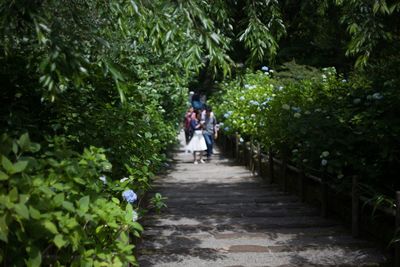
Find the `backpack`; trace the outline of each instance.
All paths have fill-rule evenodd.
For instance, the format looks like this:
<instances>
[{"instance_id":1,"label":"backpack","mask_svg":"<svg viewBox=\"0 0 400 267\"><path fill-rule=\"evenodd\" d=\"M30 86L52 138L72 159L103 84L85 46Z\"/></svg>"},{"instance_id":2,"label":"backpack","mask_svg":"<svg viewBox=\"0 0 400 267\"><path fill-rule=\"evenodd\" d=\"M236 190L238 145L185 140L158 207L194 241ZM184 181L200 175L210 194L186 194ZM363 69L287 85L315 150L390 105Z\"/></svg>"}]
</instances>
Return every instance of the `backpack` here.
<instances>
[{"instance_id":1,"label":"backpack","mask_svg":"<svg viewBox=\"0 0 400 267\"><path fill-rule=\"evenodd\" d=\"M185 120L185 129L190 129L191 127L191 121L192 113L186 113Z\"/></svg>"}]
</instances>

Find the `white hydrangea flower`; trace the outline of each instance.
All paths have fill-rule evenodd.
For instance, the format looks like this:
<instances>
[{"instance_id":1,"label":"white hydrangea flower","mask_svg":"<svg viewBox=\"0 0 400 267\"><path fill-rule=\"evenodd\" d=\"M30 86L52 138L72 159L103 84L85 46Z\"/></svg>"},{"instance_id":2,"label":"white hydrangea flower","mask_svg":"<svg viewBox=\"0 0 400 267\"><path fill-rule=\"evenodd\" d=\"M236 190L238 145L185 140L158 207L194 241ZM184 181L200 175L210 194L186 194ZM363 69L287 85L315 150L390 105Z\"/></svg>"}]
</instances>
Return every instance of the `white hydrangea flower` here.
<instances>
[{"instance_id":1,"label":"white hydrangea flower","mask_svg":"<svg viewBox=\"0 0 400 267\"><path fill-rule=\"evenodd\" d=\"M329 156L330 155L329 151L325 151L321 153L321 157L325 157L324 158Z\"/></svg>"},{"instance_id":2,"label":"white hydrangea flower","mask_svg":"<svg viewBox=\"0 0 400 267\"><path fill-rule=\"evenodd\" d=\"M373 99L378 100L382 99L384 97L379 93L374 93L372 96Z\"/></svg>"},{"instance_id":3,"label":"white hydrangea flower","mask_svg":"<svg viewBox=\"0 0 400 267\"><path fill-rule=\"evenodd\" d=\"M130 179L126 177L122 177L124 178L120 179L121 184L122 183Z\"/></svg>"},{"instance_id":4,"label":"white hydrangea flower","mask_svg":"<svg viewBox=\"0 0 400 267\"><path fill-rule=\"evenodd\" d=\"M98 178L104 183L102 184L107 184L107 181L106 176L103 175Z\"/></svg>"},{"instance_id":5,"label":"white hydrangea flower","mask_svg":"<svg viewBox=\"0 0 400 267\"><path fill-rule=\"evenodd\" d=\"M138 220L138 213L135 211L133 211L132 217L132 221L135 222Z\"/></svg>"},{"instance_id":6,"label":"white hydrangea flower","mask_svg":"<svg viewBox=\"0 0 400 267\"><path fill-rule=\"evenodd\" d=\"M287 104L283 104L282 107L283 109L288 110L290 109L290 106Z\"/></svg>"}]
</instances>

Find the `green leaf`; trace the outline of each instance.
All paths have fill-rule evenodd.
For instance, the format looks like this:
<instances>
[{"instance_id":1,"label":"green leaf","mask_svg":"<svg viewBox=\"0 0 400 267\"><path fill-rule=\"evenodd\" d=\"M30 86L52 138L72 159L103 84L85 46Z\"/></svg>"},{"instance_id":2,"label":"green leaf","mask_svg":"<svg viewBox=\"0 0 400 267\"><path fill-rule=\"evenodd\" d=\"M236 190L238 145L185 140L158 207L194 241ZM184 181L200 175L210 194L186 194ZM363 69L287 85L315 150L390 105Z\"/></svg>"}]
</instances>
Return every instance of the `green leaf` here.
<instances>
[{"instance_id":1,"label":"green leaf","mask_svg":"<svg viewBox=\"0 0 400 267\"><path fill-rule=\"evenodd\" d=\"M56 225L52 222L48 220L45 220L43 223L43 225L47 230L53 234L58 234L58 230Z\"/></svg>"},{"instance_id":2,"label":"green leaf","mask_svg":"<svg viewBox=\"0 0 400 267\"><path fill-rule=\"evenodd\" d=\"M35 247L28 247L27 250L29 255L29 259L26 261L26 265L29 267L40 267L42 260L42 258L41 253L39 249Z\"/></svg>"},{"instance_id":3,"label":"green leaf","mask_svg":"<svg viewBox=\"0 0 400 267\"><path fill-rule=\"evenodd\" d=\"M18 146L14 141L12 145L12 150L15 155L18 153Z\"/></svg>"},{"instance_id":4,"label":"green leaf","mask_svg":"<svg viewBox=\"0 0 400 267\"><path fill-rule=\"evenodd\" d=\"M112 197L112 201L117 204L120 204L120 200L118 198Z\"/></svg>"},{"instance_id":5,"label":"green leaf","mask_svg":"<svg viewBox=\"0 0 400 267\"><path fill-rule=\"evenodd\" d=\"M53 240L55 244L59 249L63 247L67 242L64 238L64 236L60 234L59 234L55 236L54 240Z\"/></svg>"},{"instance_id":6,"label":"green leaf","mask_svg":"<svg viewBox=\"0 0 400 267\"><path fill-rule=\"evenodd\" d=\"M53 199L55 205L58 206L62 205L64 201L64 193L60 193L56 195Z\"/></svg>"},{"instance_id":7,"label":"green leaf","mask_svg":"<svg viewBox=\"0 0 400 267\"><path fill-rule=\"evenodd\" d=\"M9 231L8 226L6 220L6 215L4 215L0 217L0 240L4 241L4 242L8 243L8 233Z\"/></svg>"},{"instance_id":8,"label":"green leaf","mask_svg":"<svg viewBox=\"0 0 400 267\"><path fill-rule=\"evenodd\" d=\"M36 209L31 206L29 206L29 210L31 218L35 219L36 220L40 219L41 217L40 211Z\"/></svg>"},{"instance_id":9,"label":"green leaf","mask_svg":"<svg viewBox=\"0 0 400 267\"><path fill-rule=\"evenodd\" d=\"M132 222L132 224L133 228L137 230L142 232L143 231L144 231L143 227L137 222Z\"/></svg>"},{"instance_id":10,"label":"green leaf","mask_svg":"<svg viewBox=\"0 0 400 267\"><path fill-rule=\"evenodd\" d=\"M0 181L3 181L8 179L9 177L7 174L1 171L0 172Z\"/></svg>"},{"instance_id":11,"label":"green leaf","mask_svg":"<svg viewBox=\"0 0 400 267\"><path fill-rule=\"evenodd\" d=\"M19 204L14 205L14 208L15 212L23 218L25 219L29 219L29 211L26 205L22 203L17 203Z\"/></svg>"},{"instance_id":12,"label":"green leaf","mask_svg":"<svg viewBox=\"0 0 400 267\"><path fill-rule=\"evenodd\" d=\"M63 207L67 210L71 212L75 212L75 208L73 204L74 203L72 203L68 201L64 201L62 204Z\"/></svg>"},{"instance_id":13,"label":"green leaf","mask_svg":"<svg viewBox=\"0 0 400 267\"><path fill-rule=\"evenodd\" d=\"M23 151L28 151L31 143L29 136L29 135L30 134L26 133L24 134L19 138L18 143L22 150Z\"/></svg>"},{"instance_id":14,"label":"green leaf","mask_svg":"<svg viewBox=\"0 0 400 267\"><path fill-rule=\"evenodd\" d=\"M79 201L79 209L83 212L87 212L89 208L90 197L89 196L86 196L82 197Z\"/></svg>"},{"instance_id":15,"label":"green leaf","mask_svg":"<svg viewBox=\"0 0 400 267\"><path fill-rule=\"evenodd\" d=\"M18 199L18 191L16 187L13 187L11 191L10 189L9 195L8 193L9 199L12 202L16 202Z\"/></svg>"},{"instance_id":16,"label":"green leaf","mask_svg":"<svg viewBox=\"0 0 400 267\"><path fill-rule=\"evenodd\" d=\"M85 183L87 182L83 179L79 177L74 177L73 180L77 183L83 185L87 184Z\"/></svg>"},{"instance_id":17,"label":"green leaf","mask_svg":"<svg viewBox=\"0 0 400 267\"><path fill-rule=\"evenodd\" d=\"M7 172L7 173L11 174L13 170L13 165L11 161L6 157L3 154L1 161L2 165Z\"/></svg>"},{"instance_id":18,"label":"green leaf","mask_svg":"<svg viewBox=\"0 0 400 267\"><path fill-rule=\"evenodd\" d=\"M13 165L13 167L12 174L22 172L24 171L28 164L28 161L19 161Z\"/></svg>"},{"instance_id":19,"label":"green leaf","mask_svg":"<svg viewBox=\"0 0 400 267\"><path fill-rule=\"evenodd\" d=\"M37 143L31 143L30 149L29 147L30 152L34 152L33 153L37 152L41 149L41 145Z\"/></svg>"}]
</instances>

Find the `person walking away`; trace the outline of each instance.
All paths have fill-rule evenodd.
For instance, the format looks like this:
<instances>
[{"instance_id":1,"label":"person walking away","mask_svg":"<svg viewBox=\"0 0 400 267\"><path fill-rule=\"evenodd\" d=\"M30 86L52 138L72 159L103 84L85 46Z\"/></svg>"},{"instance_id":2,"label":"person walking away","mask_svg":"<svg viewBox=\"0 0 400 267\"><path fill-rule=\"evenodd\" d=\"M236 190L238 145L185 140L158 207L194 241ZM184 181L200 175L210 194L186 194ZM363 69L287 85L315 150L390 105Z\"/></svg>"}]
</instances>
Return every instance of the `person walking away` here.
<instances>
[{"instance_id":1,"label":"person walking away","mask_svg":"<svg viewBox=\"0 0 400 267\"><path fill-rule=\"evenodd\" d=\"M196 116L195 118L191 120L191 125L193 132L193 136L187 146L187 150L193 152L194 162L194 164L198 164L197 158L197 154L199 154L199 160L201 163L205 163L203 159L202 160L203 155L203 151L207 150L207 146L204 138L203 133L204 122L201 122L201 116L200 112L196 110L195 112Z\"/></svg>"},{"instance_id":2,"label":"person walking away","mask_svg":"<svg viewBox=\"0 0 400 267\"><path fill-rule=\"evenodd\" d=\"M217 122L211 107L207 107L206 110L205 116L204 131L203 133L207 147L207 159L209 160L211 157L213 153L213 147L214 141L217 137L218 130L216 126Z\"/></svg>"},{"instance_id":3,"label":"person walking away","mask_svg":"<svg viewBox=\"0 0 400 267\"><path fill-rule=\"evenodd\" d=\"M199 110L202 109L203 105L200 101L200 96L196 91L192 96L192 105L195 110Z\"/></svg>"},{"instance_id":4,"label":"person walking away","mask_svg":"<svg viewBox=\"0 0 400 267\"><path fill-rule=\"evenodd\" d=\"M189 107L185 115L184 124L184 128L186 144L188 144L190 140L192 137L193 133L191 125L192 115L194 110L193 107Z\"/></svg>"}]
</instances>

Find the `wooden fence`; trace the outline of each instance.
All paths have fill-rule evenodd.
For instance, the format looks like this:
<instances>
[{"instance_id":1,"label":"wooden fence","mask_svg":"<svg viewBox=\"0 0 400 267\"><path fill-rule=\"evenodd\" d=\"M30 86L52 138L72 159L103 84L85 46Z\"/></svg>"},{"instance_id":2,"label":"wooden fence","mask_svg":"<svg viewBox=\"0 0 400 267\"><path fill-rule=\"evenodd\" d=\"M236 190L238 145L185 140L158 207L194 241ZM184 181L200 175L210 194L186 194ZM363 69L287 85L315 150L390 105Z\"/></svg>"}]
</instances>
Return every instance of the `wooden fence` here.
<instances>
[{"instance_id":1,"label":"wooden fence","mask_svg":"<svg viewBox=\"0 0 400 267\"><path fill-rule=\"evenodd\" d=\"M219 145L227 155L233 157L240 164L244 164L255 175L260 176L269 183L279 183L285 192L292 192L299 195L301 201L306 202L310 195L310 183L312 183L314 189L311 193L313 201L310 201L320 206L320 213L322 217L327 217L332 208L333 203L337 194L342 194L347 199L342 203L348 203L351 198L351 209L343 216L350 217L352 236L359 237L361 233L361 225L366 226L362 229L378 236L382 234L378 229L366 229L370 220L370 216L361 216L362 207L370 205L366 197L361 196L359 188L359 176L352 176L351 193L345 194L341 192L332 184L328 183L327 178L326 171L322 171L320 177L307 173L303 170L289 164L287 159L280 159L275 156L271 149L267 152L261 151L260 144L251 140L247 142L241 142L241 136L237 133L233 136L227 136L222 134L218 140ZM396 202L396 209L378 207L377 209L386 219L389 218L389 230L385 227L388 233L385 239L385 242L389 241L387 237L392 236L395 229L400 230L400 191L397 191L395 196ZM396 242L394 246L394 267L400 267L400 242ZM346 208L339 204L337 209L341 209ZM317 196L318 203L315 203L315 196ZM287 174L291 172L291 177Z\"/></svg>"}]
</instances>

